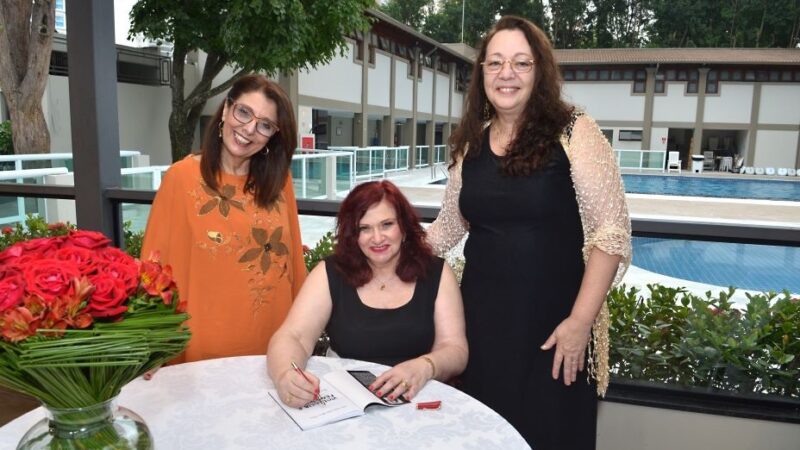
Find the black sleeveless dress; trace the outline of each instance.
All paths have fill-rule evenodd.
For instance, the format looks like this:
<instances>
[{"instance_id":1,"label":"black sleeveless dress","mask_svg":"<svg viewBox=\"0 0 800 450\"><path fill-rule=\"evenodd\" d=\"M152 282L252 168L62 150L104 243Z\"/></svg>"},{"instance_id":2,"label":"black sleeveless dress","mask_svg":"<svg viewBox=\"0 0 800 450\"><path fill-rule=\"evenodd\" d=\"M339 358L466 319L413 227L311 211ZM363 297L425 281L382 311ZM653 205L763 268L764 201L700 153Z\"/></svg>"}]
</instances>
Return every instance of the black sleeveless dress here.
<instances>
[{"instance_id":1,"label":"black sleeveless dress","mask_svg":"<svg viewBox=\"0 0 800 450\"><path fill-rule=\"evenodd\" d=\"M504 176L499 170L501 158L490 151L487 131L480 153L476 158L464 160L462 172L463 182L459 200L460 210L470 226L464 253L466 262L461 285L464 302L469 352L469 361L463 377L464 390L505 417L535 449L595 449L597 397L595 385L587 383L585 371L578 373L577 382L568 387L563 384L563 379L553 380L551 374L554 350L543 352L540 347L559 323L569 315L577 295L584 271L582 256L583 235L577 201L570 173L570 162L559 144L546 168L527 176Z\"/></svg>"},{"instance_id":2,"label":"black sleeveless dress","mask_svg":"<svg viewBox=\"0 0 800 450\"><path fill-rule=\"evenodd\" d=\"M326 330L330 338L331 348L341 357L363 360L391 366L430 352L435 339L434 310L444 261L436 256L431 258L426 275L417 280L411 300L402 306L392 309L378 309L367 306L360 299L355 288L347 284L334 263L334 255L325 259L327 276L332 300L332 311Z\"/></svg>"}]
</instances>

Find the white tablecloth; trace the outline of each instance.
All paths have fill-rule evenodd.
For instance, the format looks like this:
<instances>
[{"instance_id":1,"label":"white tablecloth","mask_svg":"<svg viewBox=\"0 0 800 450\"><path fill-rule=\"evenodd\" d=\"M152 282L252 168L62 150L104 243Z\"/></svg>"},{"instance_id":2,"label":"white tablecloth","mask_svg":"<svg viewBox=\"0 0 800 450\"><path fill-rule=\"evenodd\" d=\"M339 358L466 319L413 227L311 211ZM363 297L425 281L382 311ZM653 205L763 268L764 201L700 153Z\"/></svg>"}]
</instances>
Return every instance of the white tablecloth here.
<instances>
[{"instance_id":1,"label":"white tablecloth","mask_svg":"<svg viewBox=\"0 0 800 450\"><path fill-rule=\"evenodd\" d=\"M266 373L266 357L254 356L211 360L165 367L149 381L137 379L124 388L117 403L134 411L144 418L154 437L158 450L201 449L440 449L525 449L529 447L515 429L496 413L478 401L447 385L437 382L429 382L413 401L443 400L439 411L416 411L414 404L393 408L369 407L366 415L302 432L269 396L266 391L273 386ZM43 410L38 408L0 428L0 449L13 449L27 429L44 416ZM371 369L379 374L383 369L379 365L346 359L313 357L309 362L308 369L319 375L335 369Z\"/></svg>"}]
</instances>

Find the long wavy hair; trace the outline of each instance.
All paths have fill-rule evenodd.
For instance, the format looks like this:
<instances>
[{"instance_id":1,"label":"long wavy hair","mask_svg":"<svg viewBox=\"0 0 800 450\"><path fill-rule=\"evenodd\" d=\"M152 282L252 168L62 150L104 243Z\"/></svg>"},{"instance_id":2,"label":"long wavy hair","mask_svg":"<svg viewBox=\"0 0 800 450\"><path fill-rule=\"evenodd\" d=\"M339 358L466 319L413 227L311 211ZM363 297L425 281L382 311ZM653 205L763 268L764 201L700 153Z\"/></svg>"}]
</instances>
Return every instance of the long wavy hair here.
<instances>
[{"instance_id":1,"label":"long wavy hair","mask_svg":"<svg viewBox=\"0 0 800 450\"><path fill-rule=\"evenodd\" d=\"M355 187L343 201L338 212L336 234L337 242L334 253L334 266L343 276L348 284L354 287L361 287L372 279L373 273L366 257L361 250L358 243L359 233L359 223L368 209L385 199L394 207L398 224L404 237L400 252L396 273L401 280L408 282L424 277L432 256L432 250L425 238L425 232L414 209L406 198L393 183L385 180L362 183Z\"/></svg>"},{"instance_id":2,"label":"long wavy hair","mask_svg":"<svg viewBox=\"0 0 800 450\"><path fill-rule=\"evenodd\" d=\"M277 110L277 124L279 131L270 138L264 148L249 158L249 168L244 188L245 192L251 193L257 206L264 208L269 206L277 200L288 177L292 156L297 146L297 126L293 108L289 99L280 86L261 75L246 75L235 82L206 128L200 164L202 177L206 185L215 190L219 189L221 166L222 138L219 133L224 107L227 103L229 110L235 101L244 94L252 92L261 92L266 98L275 102ZM265 154L264 149L270 149Z\"/></svg>"},{"instance_id":3,"label":"long wavy hair","mask_svg":"<svg viewBox=\"0 0 800 450\"><path fill-rule=\"evenodd\" d=\"M487 98L484 88L484 74L481 62L485 60L488 45L497 32L505 30L518 30L523 33L532 50L535 67L534 85L530 96L516 126L517 133L510 144L506 155L502 160L501 173L513 176L528 175L541 168L547 163L554 149L558 144L561 133L569 123L574 108L561 99L562 77L549 39L541 29L528 20L514 16L503 16L483 39L477 60L474 65L465 103L465 111L459 126L448 141L453 149L451 165L460 157L473 158L480 153L485 124L494 114L494 108Z\"/></svg>"}]
</instances>

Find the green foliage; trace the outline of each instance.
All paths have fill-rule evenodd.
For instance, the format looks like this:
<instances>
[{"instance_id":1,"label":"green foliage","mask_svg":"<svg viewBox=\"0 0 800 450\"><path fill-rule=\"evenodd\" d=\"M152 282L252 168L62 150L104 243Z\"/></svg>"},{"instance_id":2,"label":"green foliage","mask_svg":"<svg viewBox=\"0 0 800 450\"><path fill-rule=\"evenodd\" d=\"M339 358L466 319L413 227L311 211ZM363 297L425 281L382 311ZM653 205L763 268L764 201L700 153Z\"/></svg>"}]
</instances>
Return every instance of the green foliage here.
<instances>
[{"instance_id":1,"label":"green foliage","mask_svg":"<svg viewBox=\"0 0 800 450\"><path fill-rule=\"evenodd\" d=\"M6 250L6 248L19 242L26 241L32 239L66 235L70 230L75 229L75 225L62 223L48 224L42 217L35 215L28 215L23 223L18 223L14 226L8 226L3 228L0 234L0 251Z\"/></svg>"},{"instance_id":2,"label":"green foliage","mask_svg":"<svg viewBox=\"0 0 800 450\"><path fill-rule=\"evenodd\" d=\"M617 377L663 382L725 390L741 393L765 393L800 398L800 326L800 301L786 292L782 294L748 295L749 301L745 310L733 308L730 298L734 291L720 292L716 298L708 291L704 299L683 290L648 284L649 298L645 298L634 288L626 289L624 285L612 289L608 299L611 315L610 333L611 345L610 362L613 374Z\"/></svg>"},{"instance_id":3,"label":"green foliage","mask_svg":"<svg viewBox=\"0 0 800 450\"><path fill-rule=\"evenodd\" d=\"M333 232L329 231L319 240L313 248L308 249L304 249L304 259L307 270L309 272L322 260L329 255L333 253L335 245L335 238Z\"/></svg>"},{"instance_id":4,"label":"green foliage","mask_svg":"<svg viewBox=\"0 0 800 450\"><path fill-rule=\"evenodd\" d=\"M388 14L442 42L459 42L461 37L462 7L464 15L464 42L475 47L498 16L513 14L528 18L547 32L556 48L598 48L651 46L658 47L793 47L800 42L800 4L795 0L737 0L728 2L683 0L551 0L546 4L541 0L488 0L476 2L457 0L439 0L435 8L418 6L432 3L421 0L408 1L391 0L381 8Z\"/></svg>"},{"instance_id":5,"label":"green foliage","mask_svg":"<svg viewBox=\"0 0 800 450\"><path fill-rule=\"evenodd\" d=\"M0 123L0 155L9 155L14 154L14 149L12 136L11 121L4 121Z\"/></svg>"},{"instance_id":6,"label":"green foliage","mask_svg":"<svg viewBox=\"0 0 800 450\"><path fill-rule=\"evenodd\" d=\"M130 221L125 221L123 225L123 231L125 246L124 251L135 258L141 258L141 251L144 235L144 231L135 232L130 229L132 225Z\"/></svg>"},{"instance_id":7,"label":"green foliage","mask_svg":"<svg viewBox=\"0 0 800 450\"><path fill-rule=\"evenodd\" d=\"M191 151L194 132L206 100L227 90L235 80L249 72L264 72L271 75L296 69L314 67L328 62L345 48L345 37L357 30L366 30L370 26L363 9L374 6L374 0L347 0L325 1L288 0L140 0L131 9L129 36L142 35L151 40L173 43L173 78L172 82L173 108L169 123L173 159L178 160ZM184 64L190 51L203 50L207 55L197 87L184 90ZM235 75L212 87L212 82L228 64L236 68Z\"/></svg>"}]
</instances>

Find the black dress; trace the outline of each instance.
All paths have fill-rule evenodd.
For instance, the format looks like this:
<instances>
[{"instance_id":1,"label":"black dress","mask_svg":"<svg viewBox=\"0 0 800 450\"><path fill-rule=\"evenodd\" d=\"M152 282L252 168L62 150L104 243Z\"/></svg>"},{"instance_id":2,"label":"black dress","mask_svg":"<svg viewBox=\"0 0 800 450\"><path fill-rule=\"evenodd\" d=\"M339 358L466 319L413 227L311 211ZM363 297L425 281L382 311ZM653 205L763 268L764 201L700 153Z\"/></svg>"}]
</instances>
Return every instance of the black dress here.
<instances>
[{"instance_id":1,"label":"black dress","mask_svg":"<svg viewBox=\"0 0 800 450\"><path fill-rule=\"evenodd\" d=\"M417 279L412 297L409 302L397 308L389 309L378 309L367 306L360 299L355 288L347 284L334 263L334 255L326 258L326 270L332 301L332 311L326 330L330 338L331 348L341 357L363 360L391 366L430 352L435 338L434 312L444 260L432 256L426 275Z\"/></svg>"},{"instance_id":2,"label":"black dress","mask_svg":"<svg viewBox=\"0 0 800 450\"><path fill-rule=\"evenodd\" d=\"M499 170L501 158L490 151L487 131L480 153L476 158L464 160L459 205L462 214L469 223L469 236L464 248L465 262L462 283L470 361L463 376L464 390L505 417L535 449L595 449L597 397L595 385L587 383L585 371L578 373L577 382L568 387L563 384L563 379L553 380L551 374L554 350L542 351L540 347L559 323L569 315L579 289L584 270L582 256L583 232L568 159L562 147L558 144L547 167L528 176L504 176Z\"/></svg>"}]
</instances>

